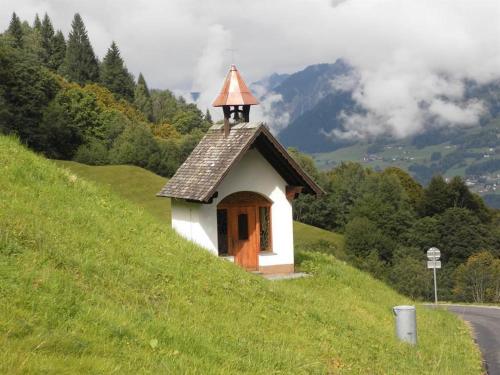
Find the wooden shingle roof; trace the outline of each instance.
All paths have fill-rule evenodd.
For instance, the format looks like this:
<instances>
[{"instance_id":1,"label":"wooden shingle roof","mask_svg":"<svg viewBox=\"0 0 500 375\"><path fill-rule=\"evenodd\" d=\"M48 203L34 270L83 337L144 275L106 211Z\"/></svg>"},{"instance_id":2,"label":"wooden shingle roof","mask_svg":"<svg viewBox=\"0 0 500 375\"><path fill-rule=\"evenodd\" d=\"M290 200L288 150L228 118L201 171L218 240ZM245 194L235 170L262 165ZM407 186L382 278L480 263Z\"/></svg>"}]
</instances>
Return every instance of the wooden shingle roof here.
<instances>
[{"instance_id":1,"label":"wooden shingle roof","mask_svg":"<svg viewBox=\"0 0 500 375\"><path fill-rule=\"evenodd\" d=\"M320 196L324 191L300 167L274 137L263 123L241 123L232 126L229 134L224 137L223 125L213 125L174 175L157 195L163 197L170 197L202 202L210 202L217 188L224 178L251 147L256 147L267 160L277 171L289 185L302 186L303 192Z\"/></svg>"}]
</instances>

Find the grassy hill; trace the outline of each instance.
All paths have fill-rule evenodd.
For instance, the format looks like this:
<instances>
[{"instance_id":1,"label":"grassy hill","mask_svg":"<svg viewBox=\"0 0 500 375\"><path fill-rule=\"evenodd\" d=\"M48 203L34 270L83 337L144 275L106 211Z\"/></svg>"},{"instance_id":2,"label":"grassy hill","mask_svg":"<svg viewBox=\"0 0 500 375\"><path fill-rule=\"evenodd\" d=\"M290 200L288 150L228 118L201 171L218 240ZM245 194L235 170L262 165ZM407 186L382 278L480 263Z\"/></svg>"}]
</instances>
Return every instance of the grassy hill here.
<instances>
[{"instance_id":1,"label":"grassy hill","mask_svg":"<svg viewBox=\"0 0 500 375\"><path fill-rule=\"evenodd\" d=\"M157 175L149 171L139 167L126 165L98 166L91 166L71 161L54 161L59 166L64 167L70 170L77 175L90 181L93 181L105 186L126 199L131 201L145 210L162 222L170 224L171 214L170 203L170 199L160 198L155 196L165 184L167 179Z\"/></svg>"},{"instance_id":2,"label":"grassy hill","mask_svg":"<svg viewBox=\"0 0 500 375\"><path fill-rule=\"evenodd\" d=\"M163 187L167 179L139 167L124 165L102 166L91 166L71 161L55 161L57 165L68 169L79 176L106 186L116 193L143 208L163 223L170 225L170 199L155 197L156 193ZM294 222L294 234L296 247L309 249L317 245L322 246L324 250L329 251L339 257L343 256L344 239L342 235L323 230L303 223ZM329 245L325 248L325 243Z\"/></svg>"},{"instance_id":3,"label":"grassy hill","mask_svg":"<svg viewBox=\"0 0 500 375\"><path fill-rule=\"evenodd\" d=\"M328 373L481 374L480 357L464 324L446 312L418 308L419 344L415 349L394 340L392 305L410 302L383 284L335 259L324 255L304 254L301 267L315 277L281 282L271 282L246 272L181 239L149 212L100 185L87 181L78 174L56 167L54 163L33 154L11 139L0 137L0 346L0 373L188 373L193 374L228 373L275 374ZM108 178L116 186L117 177L102 169L102 179ZM129 175L120 181L131 180L130 189L143 189Z\"/></svg>"}]
</instances>

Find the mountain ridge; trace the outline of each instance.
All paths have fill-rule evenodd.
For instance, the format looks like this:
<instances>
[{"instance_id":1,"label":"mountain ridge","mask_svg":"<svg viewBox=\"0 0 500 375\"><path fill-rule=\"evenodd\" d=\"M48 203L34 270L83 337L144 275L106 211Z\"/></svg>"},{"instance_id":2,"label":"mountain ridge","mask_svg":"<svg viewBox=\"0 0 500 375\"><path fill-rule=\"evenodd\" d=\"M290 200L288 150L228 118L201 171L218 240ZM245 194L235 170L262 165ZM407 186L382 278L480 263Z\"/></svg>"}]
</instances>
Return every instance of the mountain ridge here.
<instances>
[{"instance_id":1,"label":"mountain ridge","mask_svg":"<svg viewBox=\"0 0 500 375\"><path fill-rule=\"evenodd\" d=\"M459 126L444 127L439 124L429 124L424 131L402 139L396 138L390 134L385 134L369 139L340 138L332 135L332 130L343 132L347 130L342 120L347 114L365 114L364 109L353 99L353 89L356 83L356 70L341 58L333 64L318 64L309 66L284 78L282 82L269 91L262 94L261 99L265 102L267 98L273 97L274 101L266 107L270 125L276 119L288 121L277 125L278 138L285 146L296 148L313 156L321 168L326 169L334 167L343 161L356 161L375 168L384 168L388 166L398 166L410 172L416 179L425 185L434 174L444 174L451 177L456 174L467 180L473 190L481 194L500 195L500 160L500 131L500 80L485 84L469 81L464 81L464 97L466 101L482 101L485 111L478 124L469 127ZM488 201L495 207L500 207L500 199L489 196ZM341 85L344 81L353 85ZM400 149L400 154L393 152Z\"/></svg>"}]
</instances>

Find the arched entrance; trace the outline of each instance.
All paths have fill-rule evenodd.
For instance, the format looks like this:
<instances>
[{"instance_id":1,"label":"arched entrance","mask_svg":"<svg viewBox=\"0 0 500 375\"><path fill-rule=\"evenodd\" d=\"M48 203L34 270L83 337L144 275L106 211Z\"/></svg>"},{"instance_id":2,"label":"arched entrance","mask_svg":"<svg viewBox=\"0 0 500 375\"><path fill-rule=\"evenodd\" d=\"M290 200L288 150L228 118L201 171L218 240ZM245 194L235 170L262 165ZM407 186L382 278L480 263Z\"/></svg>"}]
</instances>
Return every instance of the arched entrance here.
<instances>
[{"instance_id":1,"label":"arched entrance","mask_svg":"<svg viewBox=\"0 0 500 375\"><path fill-rule=\"evenodd\" d=\"M269 199L257 193L244 191L231 194L223 199L217 206L217 219L218 245L219 255L230 255L234 257L234 262L239 265L248 270L259 270L259 265L258 258L259 252L272 251L271 244L271 211L272 203Z\"/></svg>"}]
</instances>

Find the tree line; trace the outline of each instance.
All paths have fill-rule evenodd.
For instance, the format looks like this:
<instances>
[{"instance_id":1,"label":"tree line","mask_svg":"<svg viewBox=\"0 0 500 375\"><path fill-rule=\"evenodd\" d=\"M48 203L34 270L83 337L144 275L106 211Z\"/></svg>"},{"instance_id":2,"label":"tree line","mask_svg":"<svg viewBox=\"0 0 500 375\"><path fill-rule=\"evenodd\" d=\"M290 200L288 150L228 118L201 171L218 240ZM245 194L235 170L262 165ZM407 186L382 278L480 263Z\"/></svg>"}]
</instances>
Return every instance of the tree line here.
<instances>
[{"instance_id":1,"label":"tree line","mask_svg":"<svg viewBox=\"0 0 500 375\"><path fill-rule=\"evenodd\" d=\"M426 267L426 251L434 246L441 250L443 267L438 273L439 291L441 299L483 302L500 302L500 213L485 206L481 197L471 192L459 176L448 181L436 174L425 189L403 170L393 167L377 172L353 162L343 163L331 171L321 172L317 170L312 159L292 149L292 153L299 162L323 187L328 194L318 199L305 195L298 198L294 203L294 219L316 226L345 234L346 260L385 281L403 293L413 298L428 300L432 298L432 274ZM324 244L315 245L324 251L332 251Z\"/></svg>"},{"instance_id":2,"label":"tree line","mask_svg":"<svg viewBox=\"0 0 500 375\"><path fill-rule=\"evenodd\" d=\"M45 14L41 21L37 14L32 24L22 20L14 13L7 30L0 35L0 133L17 135L26 145L50 158L73 160L93 165L114 164L133 164L167 177L172 175L180 164L189 154L212 122L208 110L205 115L193 104L188 103L168 90L150 90L143 75L139 74L137 81L128 70L116 42L112 42L101 62L95 54L82 18L78 13L74 15L70 32L66 39L61 30L55 31L49 15Z\"/></svg>"}]
</instances>

